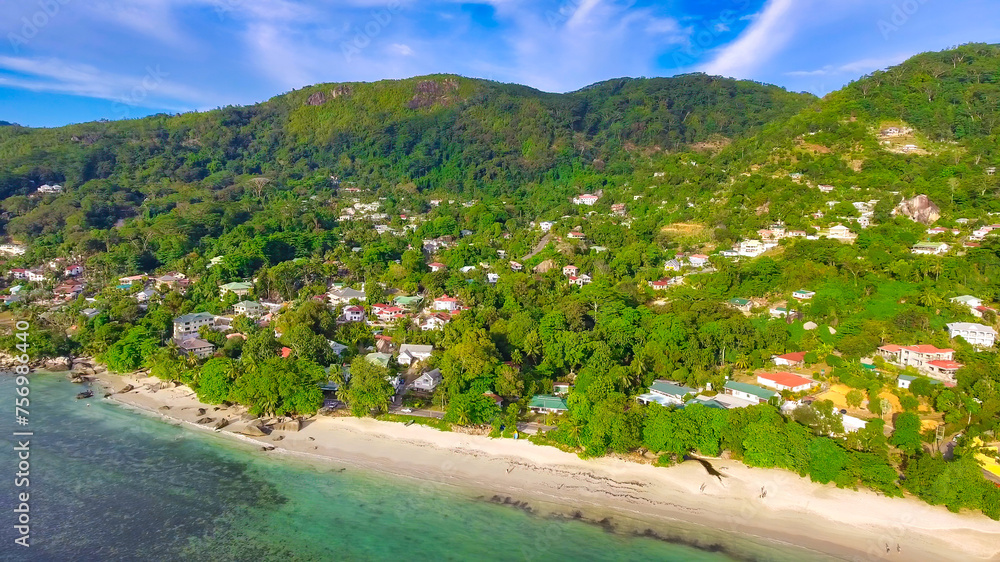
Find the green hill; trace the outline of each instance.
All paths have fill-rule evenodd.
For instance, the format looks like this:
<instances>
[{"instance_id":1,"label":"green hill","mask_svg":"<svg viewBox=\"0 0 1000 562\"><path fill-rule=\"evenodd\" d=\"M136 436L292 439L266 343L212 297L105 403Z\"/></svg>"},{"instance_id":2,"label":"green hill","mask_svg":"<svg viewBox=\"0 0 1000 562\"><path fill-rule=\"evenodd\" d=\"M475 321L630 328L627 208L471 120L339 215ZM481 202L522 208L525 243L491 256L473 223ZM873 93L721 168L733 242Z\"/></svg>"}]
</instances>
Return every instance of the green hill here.
<instances>
[{"instance_id":1,"label":"green hill","mask_svg":"<svg viewBox=\"0 0 1000 562\"><path fill-rule=\"evenodd\" d=\"M790 117L815 99L810 95L789 93L774 86L694 75L655 79L627 79L605 82L571 94L547 94L527 87L441 75L395 81L319 85L297 90L256 105L172 116L160 115L138 120L90 123L51 129L9 128L0 132L0 198L19 193L32 182L58 181L74 187L99 178L129 187L160 180L225 184L227 175L266 174L297 178L310 176L318 170L361 181L414 181L460 191L469 182L499 189L506 185L536 179L552 171L591 163L596 159L610 162L628 160L627 146L669 150L717 136L733 137L748 133L769 122Z\"/></svg>"}]
</instances>

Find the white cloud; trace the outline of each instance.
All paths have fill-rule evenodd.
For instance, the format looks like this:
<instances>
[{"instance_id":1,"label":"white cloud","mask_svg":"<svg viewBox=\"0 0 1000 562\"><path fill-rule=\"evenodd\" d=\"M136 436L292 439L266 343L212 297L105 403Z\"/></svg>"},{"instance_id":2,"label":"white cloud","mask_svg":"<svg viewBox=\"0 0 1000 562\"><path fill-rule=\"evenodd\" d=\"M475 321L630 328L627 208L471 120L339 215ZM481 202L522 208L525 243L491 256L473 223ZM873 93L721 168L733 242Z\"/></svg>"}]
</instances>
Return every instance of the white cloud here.
<instances>
[{"instance_id":1,"label":"white cloud","mask_svg":"<svg viewBox=\"0 0 1000 562\"><path fill-rule=\"evenodd\" d=\"M393 43L386 48L389 53L401 56L412 56L416 53L409 45L397 43Z\"/></svg>"},{"instance_id":2,"label":"white cloud","mask_svg":"<svg viewBox=\"0 0 1000 562\"><path fill-rule=\"evenodd\" d=\"M818 69L793 71L786 72L785 75L795 77L814 77L819 76L842 75L860 76L871 72L901 63L916 53L907 53L881 58L866 58L838 65L826 65Z\"/></svg>"},{"instance_id":3,"label":"white cloud","mask_svg":"<svg viewBox=\"0 0 1000 562\"><path fill-rule=\"evenodd\" d=\"M792 16L795 9L806 3L799 0L781 0L769 0L763 9L744 32L733 42L723 48L713 60L703 66L702 70L709 74L735 77L740 78L747 77L760 65L768 60L784 46L794 33L795 22Z\"/></svg>"}]
</instances>

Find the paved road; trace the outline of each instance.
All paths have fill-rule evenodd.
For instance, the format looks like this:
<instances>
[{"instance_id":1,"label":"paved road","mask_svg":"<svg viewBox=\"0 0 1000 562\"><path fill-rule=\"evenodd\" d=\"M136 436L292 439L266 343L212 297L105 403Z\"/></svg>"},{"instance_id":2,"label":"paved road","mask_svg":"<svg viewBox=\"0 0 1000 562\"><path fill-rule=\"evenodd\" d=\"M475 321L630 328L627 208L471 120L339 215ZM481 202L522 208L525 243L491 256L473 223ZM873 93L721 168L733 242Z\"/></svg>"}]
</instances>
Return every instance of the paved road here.
<instances>
[{"instance_id":1,"label":"paved road","mask_svg":"<svg viewBox=\"0 0 1000 562\"><path fill-rule=\"evenodd\" d=\"M539 253L548 245L552 238L552 233L550 232L545 235L535 247L532 252L525 256L521 258L521 261L525 261L530 259Z\"/></svg>"}]
</instances>

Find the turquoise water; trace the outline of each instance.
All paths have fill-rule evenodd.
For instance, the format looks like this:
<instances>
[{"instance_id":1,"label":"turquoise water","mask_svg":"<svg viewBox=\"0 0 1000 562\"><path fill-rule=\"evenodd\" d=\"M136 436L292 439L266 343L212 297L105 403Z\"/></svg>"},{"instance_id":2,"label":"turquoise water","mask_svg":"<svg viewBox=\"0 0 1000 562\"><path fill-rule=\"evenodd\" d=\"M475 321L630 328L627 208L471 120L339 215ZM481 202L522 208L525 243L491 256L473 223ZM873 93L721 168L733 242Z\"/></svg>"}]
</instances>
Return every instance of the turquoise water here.
<instances>
[{"instance_id":1,"label":"turquoise water","mask_svg":"<svg viewBox=\"0 0 1000 562\"><path fill-rule=\"evenodd\" d=\"M0 560L339 560L665 560L706 561L731 560L735 557L644 537L622 536L584 522L544 517L492 502L449 486L362 472L354 468L312 463L264 454L248 445L216 434L189 430L117 406L103 399L74 400L80 389L58 374L32 377L31 430L32 547L13 547L11 508L14 504L12 477L16 460L12 454L13 408L0 407L0 452L0 498L2 509ZM13 402L14 379L0 376L0 401Z\"/></svg>"}]
</instances>

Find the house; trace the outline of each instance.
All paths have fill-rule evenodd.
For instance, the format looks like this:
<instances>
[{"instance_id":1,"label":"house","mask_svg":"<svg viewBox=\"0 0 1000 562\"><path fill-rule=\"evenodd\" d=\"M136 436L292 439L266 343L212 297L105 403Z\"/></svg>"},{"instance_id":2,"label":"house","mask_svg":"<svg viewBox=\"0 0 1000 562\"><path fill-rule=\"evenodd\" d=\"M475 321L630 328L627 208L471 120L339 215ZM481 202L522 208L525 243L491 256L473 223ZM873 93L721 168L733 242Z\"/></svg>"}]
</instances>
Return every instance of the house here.
<instances>
[{"instance_id":1,"label":"house","mask_svg":"<svg viewBox=\"0 0 1000 562\"><path fill-rule=\"evenodd\" d=\"M425 331L442 329L450 320L450 316L445 313L438 313L427 318L419 325L421 330Z\"/></svg>"},{"instance_id":2,"label":"house","mask_svg":"<svg viewBox=\"0 0 1000 562\"><path fill-rule=\"evenodd\" d=\"M748 400L724 393L720 393L715 396L711 397L711 401L719 406L716 406L710 403L703 397L697 397L702 404L708 407L716 407L720 406L724 409L732 409L749 407L760 404L758 399Z\"/></svg>"},{"instance_id":3,"label":"house","mask_svg":"<svg viewBox=\"0 0 1000 562\"><path fill-rule=\"evenodd\" d=\"M231 292L238 296L245 296L250 293L250 292L253 287L252 283L244 282L231 282L220 286L220 292L222 297L224 297Z\"/></svg>"},{"instance_id":4,"label":"house","mask_svg":"<svg viewBox=\"0 0 1000 562\"><path fill-rule=\"evenodd\" d=\"M940 255L948 252L951 247L947 244L943 243L925 242L921 242L914 245L911 250L912 254L925 255Z\"/></svg>"},{"instance_id":5,"label":"house","mask_svg":"<svg viewBox=\"0 0 1000 562\"><path fill-rule=\"evenodd\" d=\"M824 193L828 193L832 192L835 188L833 185L828 185L822 184L817 186L820 192Z\"/></svg>"},{"instance_id":6,"label":"house","mask_svg":"<svg viewBox=\"0 0 1000 562\"><path fill-rule=\"evenodd\" d=\"M971 310L975 310L979 307L983 306L983 302L981 299L968 295L964 295L956 297L950 299L951 302L966 306Z\"/></svg>"},{"instance_id":7,"label":"house","mask_svg":"<svg viewBox=\"0 0 1000 562\"><path fill-rule=\"evenodd\" d=\"M964 365L954 361L954 349L939 349L931 345L900 346L896 345L887 345L879 348L878 353L889 362L901 367L914 367L922 374L941 380L954 381L955 372Z\"/></svg>"},{"instance_id":8,"label":"house","mask_svg":"<svg viewBox=\"0 0 1000 562\"><path fill-rule=\"evenodd\" d=\"M579 268L573 265L567 265L563 267L562 272L564 276L574 276L578 274Z\"/></svg>"},{"instance_id":9,"label":"house","mask_svg":"<svg viewBox=\"0 0 1000 562\"><path fill-rule=\"evenodd\" d=\"M897 387L904 389L909 389L910 385L917 377L910 375L900 374L897 379Z\"/></svg>"},{"instance_id":10,"label":"house","mask_svg":"<svg viewBox=\"0 0 1000 562\"><path fill-rule=\"evenodd\" d=\"M592 278L588 275L584 274L578 277L576 276L569 276L569 284L581 287L592 282Z\"/></svg>"},{"instance_id":11,"label":"house","mask_svg":"<svg viewBox=\"0 0 1000 562\"><path fill-rule=\"evenodd\" d=\"M392 358L392 356L388 354L378 352L374 352L364 356L369 363L383 367L388 367L389 363Z\"/></svg>"},{"instance_id":12,"label":"house","mask_svg":"<svg viewBox=\"0 0 1000 562\"><path fill-rule=\"evenodd\" d=\"M626 205L621 203L611 205L611 211L614 216L626 216Z\"/></svg>"},{"instance_id":13,"label":"house","mask_svg":"<svg viewBox=\"0 0 1000 562\"><path fill-rule=\"evenodd\" d=\"M180 289L186 287L189 283L186 276L178 272L171 272L154 279L154 286L162 289L171 290L176 288ZM247 286L253 286L248 283Z\"/></svg>"},{"instance_id":14,"label":"house","mask_svg":"<svg viewBox=\"0 0 1000 562\"><path fill-rule=\"evenodd\" d=\"M337 320L343 323L352 322L363 322L365 319L365 313L364 308L357 306L349 306L344 308L341 318Z\"/></svg>"},{"instance_id":15,"label":"house","mask_svg":"<svg viewBox=\"0 0 1000 562\"><path fill-rule=\"evenodd\" d=\"M402 365L409 365L414 362L422 361L430 358L433 350L433 345L402 344L399 349L399 354L396 362Z\"/></svg>"},{"instance_id":16,"label":"house","mask_svg":"<svg viewBox=\"0 0 1000 562\"><path fill-rule=\"evenodd\" d=\"M994 345L997 333L993 327L976 323L960 322L948 323L947 328L950 338L962 337L966 341L971 344L978 347L991 347Z\"/></svg>"},{"instance_id":17,"label":"house","mask_svg":"<svg viewBox=\"0 0 1000 562\"><path fill-rule=\"evenodd\" d=\"M0 253L11 255L24 255L28 249L26 247L21 245L15 244L0 244Z\"/></svg>"},{"instance_id":18,"label":"house","mask_svg":"<svg viewBox=\"0 0 1000 562\"><path fill-rule=\"evenodd\" d=\"M597 195L591 194L583 194L573 198L573 203L577 205L585 205L590 206L594 205L601 198Z\"/></svg>"},{"instance_id":19,"label":"house","mask_svg":"<svg viewBox=\"0 0 1000 562\"><path fill-rule=\"evenodd\" d=\"M92 319L99 315L102 312L96 308L88 308L81 310L81 314L88 319Z\"/></svg>"},{"instance_id":20,"label":"house","mask_svg":"<svg viewBox=\"0 0 1000 562\"><path fill-rule=\"evenodd\" d=\"M460 307L457 299L446 294L445 294L435 299L433 305L434 310L447 311L451 312L456 310Z\"/></svg>"},{"instance_id":21,"label":"house","mask_svg":"<svg viewBox=\"0 0 1000 562\"><path fill-rule=\"evenodd\" d=\"M739 245L735 249L740 256L752 257L756 257L764 253L765 249L764 244L758 240L747 240L739 243Z\"/></svg>"},{"instance_id":22,"label":"house","mask_svg":"<svg viewBox=\"0 0 1000 562\"><path fill-rule=\"evenodd\" d=\"M72 264L64 268L64 276L74 277L82 274L84 270L83 266L79 264Z\"/></svg>"},{"instance_id":23,"label":"house","mask_svg":"<svg viewBox=\"0 0 1000 562\"><path fill-rule=\"evenodd\" d=\"M259 318L266 314L264 306L257 302L253 301L242 301L234 305L234 312L238 315L243 315L249 318Z\"/></svg>"},{"instance_id":24,"label":"house","mask_svg":"<svg viewBox=\"0 0 1000 562\"><path fill-rule=\"evenodd\" d=\"M12 278L17 279L27 279L27 269L16 268L10 270Z\"/></svg>"},{"instance_id":25,"label":"house","mask_svg":"<svg viewBox=\"0 0 1000 562\"><path fill-rule=\"evenodd\" d=\"M585 234L579 231L575 231L568 232L567 237L570 239L578 240L582 240L585 239Z\"/></svg>"},{"instance_id":26,"label":"house","mask_svg":"<svg viewBox=\"0 0 1000 562\"><path fill-rule=\"evenodd\" d=\"M652 394L664 397L669 402L679 405L683 404L685 396L698 392L694 389L680 385L664 380L655 380L649 389L649 394Z\"/></svg>"},{"instance_id":27,"label":"house","mask_svg":"<svg viewBox=\"0 0 1000 562\"><path fill-rule=\"evenodd\" d=\"M695 267L702 267L708 264L709 258L707 255L699 254L694 254L689 257L688 261L691 265Z\"/></svg>"},{"instance_id":28,"label":"house","mask_svg":"<svg viewBox=\"0 0 1000 562\"><path fill-rule=\"evenodd\" d=\"M39 269L30 269L25 272L25 278L30 282L44 282L46 278L45 272Z\"/></svg>"},{"instance_id":29,"label":"house","mask_svg":"<svg viewBox=\"0 0 1000 562\"><path fill-rule=\"evenodd\" d=\"M173 338L180 339L191 334L197 334L201 327L214 325L215 319L215 315L208 312L200 312L196 313L191 313L180 316L174 319L173 326Z\"/></svg>"},{"instance_id":30,"label":"house","mask_svg":"<svg viewBox=\"0 0 1000 562\"><path fill-rule=\"evenodd\" d=\"M827 229L825 236L828 238L845 241L853 241L856 237L856 235L850 231L850 229L845 226L839 224Z\"/></svg>"},{"instance_id":31,"label":"house","mask_svg":"<svg viewBox=\"0 0 1000 562\"><path fill-rule=\"evenodd\" d=\"M665 290L670 287L672 283L670 278L663 278L657 281L653 281L649 282L649 286L654 290Z\"/></svg>"},{"instance_id":32,"label":"house","mask_svg":"<svg viewBox=\"0 0 1000 562\"><path fill-rule=\"evenodd\" d=\"M538 413L553 414L560 414L569 410L565 399L561 397L552 395L536 395L531 398L528 407L531 411Z\"/></svg>"},{"instance_id":33,"label":"house","mask_svg":"<svg viewBox=\"0 0 1000 562\"><path fill-rule=\"evenodd\" d=\"M797 312L786 307L774 307L769 310L770 316L774 318L783 318L795 313Z\"/></svg>"},{"instance_id":34,"label":"house","mask_svg":"<svg viewBox=\"0 0 1000 562\"><path fill-rule=\"evenodd\" d=\"M446 265L442 263L438 262L433 262L427 265L430 268L431 272L436 272L441 271L446 269Z\"/></svg>"},{"instance_id":35,"label":"house","mask_svg":"<svg viewBox=\"0 0 1000 562\"><path fill-rule=\"evenodd\" d=\"M380 323L389 323L402 318L406 318L405 309L396 306L392 306L385 304L372 305L372 311Z\"/></svg>"},{"instance_id":36,"label":"house","mask_svg":"<svg viewBox=\"0 0 1000 562\"><path fill-rule=\"evenodd\" d=\"M375 348L378 352L392 355L397 351L397 347L393 342L392 337L384 334L378 334L374 336L375 344Z\"/></svg>"},{"instance_id":37,"label":"house","mask_svg":"<svg viewBox=\"0 0 1000 562\"><path fill-rule=\"evenodd\" d=\"M486 274L487 283L491 284L495 284L500 280L500 276L498 274L494 273L491 272Z\"/></svg>"},{"instance_id":38,"label":"house","mask_svg":"<svg viewBox=\"0 0 1000 562\"><path fill-rule=\"evenodd\" d=\"M520 262L510 261L510 267L512 271L518 272L523 270L523 266Z\"/></svg>"},{"instance_id":39,"label":"house","mask_svg":"<svg viewBox=\"0 0 1000 562\"><path fill-rule=\"evenodd\" d=\"M364 291L348 288L336 288L330 290L327 295L332 304L347 304L354 300L362 302L366 301L366 295Z\"/></svg>"},{"instance_id":40,"label":"house","mask_svg":"<svg viewBox=\"0 0 1000 562\"><path fill-rule=\"evenodd\" d=\"M754 304L750 300L741 298L732 298L727 303L729 307L739 310L746 313L750 312Z\"/></svg>"},{"instance_id":41,"label":"house","mask_svg":"<svg viewBox=\"0 0 1000 562\"><path fill-rule=\"evenodd\" d=\"M440 369L437 368L430 371L425 372L418 377L412 384L414 390L425 392L433 392L442 381L443 379Z\"/></svg>"},{"instance_id":42,"label":"house","mask_svg":"<svg viewBox=\"0 0 1000 562\"><path fill-rule=\"evenodd\" d=\"M152 287L148 287L135 294L135 299L140 303L146 303L156 298L158 294Z\"/></svg>"},{"instance_id":43,"label":"house","mask_svg":"<svg viewBox=\"0 0 1000 562\"><path fill-rule=\"evenodd\" d=\"M817 294L813 291L803 290L798 290L792 293L792 297L798 300L809 300L813 298Z\"/></svg>"},{"instance_id":44,"label":"house","mask_svg":"<svg viewBox=\"0 0 1000 562\"><path fill-rule=\"evenodd\" d=\"M772 373L762 373L757 376L757 382L761 385L783 391L787 390L796 393L806 391L818 383L810 379L790 373L784 372Z\"/></svg>"},{"instance_id":45,"label":"house","mask_svg":"<svg viewBox=\"0 0 1000 562\"><path fill-rule=\"evenodd\" d=\"M462 266L459 271L464 274L469 273L477 269L476 268L475 266Z\"/></svg>"},{"instance_id":46,"label":"house","mask_svg":"<svg viewBox=\"0 0 1000 562\"><path fill-rule=\"evenodd\" d=\"M337 355L343 355L349 348L348 346L332 340L328 340L328 343L333 353Z\"/></svg>"},{"instance_id":47,"label":"house","mask_svg":"<svg viewBox=\"0 0 1000 562\"><path fill-rule=\"evenodd\" d=\"M772 358L776 366L786 366L795 367L803 364L806 352L794 352L776 356Z\"/></svg>"},{"instance_id":48,"label":"house","mask_svg":"<svg viewBox=\"0 0 1000 562\"><path fill-rule=\"evenodd\" d=\"M129 288L133 284L139 282L144 282L148 277L144 274L139 275L131 276L119 278L119 288Z\"/></svg>"},{"instance_id":49,"label":"house","mask_svg":"<svg viewBox=\"0 0 1000 562\"><path fill-rule=\"evenodd\" d=\"M44 184L37 188L37 193L46 194L58 194L63 192L63 187L57 184L55 185Z\"/></svg>"},{"instance_id":50,"label":"house","mask_svg":"<svg viewBox=\"0 0 1000 562\"><path fill-rule=\"evenodd\" d=\"M398 296L393 299L393 301L397 306L409 309L415 309L423 300L422 296L417 295L415 296Z\"/></svg>"},{"instance_id":51,"label":"house","mask_svg":"<svg viewBox=\"0 0 1000 562\"><path fill-rule=\"evenodd\" d=\"M192 354L199 358L207 358L214 354L215 350L215 346L211 343L201 339L192 337L184 340L177 344L183 355Z\"/></svg>"},{"instance_id":52,"label":"house","mask_svg":"<svg viewBox=\"0 0 1000 562\"><path fill-rule=\"evenodd\" d=\"M539 229L543 232L547 232L551 230L555 223L554 222L546 221L542 221L538 223Z\"/></svg>"},{"instance_id":53,"label":"house","mask_svg":"<svg viewBox=\"0 0 1000 562\"><path fill-rule=\"evenodd\" d=\"M776 391L765 389L755 385L747 383L742 383L730 380L725 383L724 390L724 394L728 395L757 404L761 404L766 403L774 397L779 395Z\"/></svg>"},{"instance_id":54,"label":"house","mask_svg":"<svg viewBox=\"0 0 1000 562\"><path fill-rule=\"evenodd\" d=\"M54 295L57 297L63 298L67 300L74 298L83 292L85 285L81 282L71 279L60 284L54 288Z\"/></svg>"},{"instance_id":55,"label":"house","mask_svg":"<svg viewBox=\"0 0 1000 562\"><path fill-rule=\"evenodd\" d=\"M564 396L568 394L571 387L570 383L560 383L558 382L553 384L553 393L558 396Z\"/></svg>"},{"instance_id":56,"label":"house","mask_svg":"<svg viewBox=\"0 0 1000 562\"><path fill-rule=\"evenodd\" d=\"M667 271L680 271L683 266L682 262L677 259L671 259L666 262L664 268Z\"/></svg>"}]
</instances>

